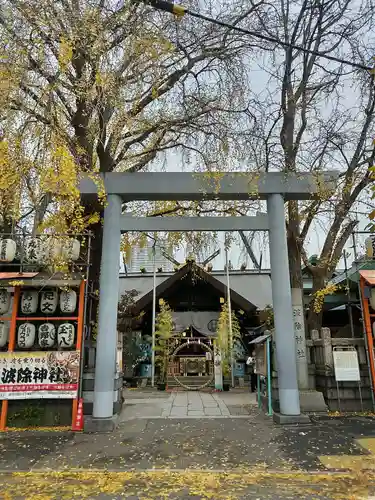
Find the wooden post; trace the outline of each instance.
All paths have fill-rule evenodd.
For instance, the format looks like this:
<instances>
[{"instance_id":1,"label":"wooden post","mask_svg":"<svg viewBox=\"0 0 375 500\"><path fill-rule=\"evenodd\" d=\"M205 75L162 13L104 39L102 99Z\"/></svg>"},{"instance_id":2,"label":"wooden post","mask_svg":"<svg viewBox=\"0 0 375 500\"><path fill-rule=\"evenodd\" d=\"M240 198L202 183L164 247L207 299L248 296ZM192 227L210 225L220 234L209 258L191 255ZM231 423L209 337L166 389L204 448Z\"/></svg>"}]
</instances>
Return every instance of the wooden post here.
<instances>
[{"instance_id":1,"label":"wooden post","mask_svg":"<svg viewBox=\"0 0 375 500\"><path fill-rule=\"evenodd\" d=\"M78 320L77 321L77 329L76 350L80 350L80 366L83 362L82 350L83 340L84 316L85 294L85 289L86 281L82 280L80 285L79 292ZM74 428L76 423L78 408L79 398L79 394L77 394L77 397L73 399L72 404L72 428ZM81 365L79 373L81 374ZM82 381L80 380L77 382L82 383Z\"/></svg>"},{"instance_id":2,"label":"wooden post","mask_svg":"<svg viewBox=\"0 0 375 500\"><path fill-rule=\"evenodd\" d=\"M360 279L360 290L362 301L363 317L366 335L367 341L368 358L369 362L371 377L371 387L373 395L375 395L375 371L374 348L372 332L368 298L365 297L364 289L365 285L365 281L362 276Z\"/></svg>"},{"instance_id":3,"label":"wooden post","mask_svg":"<svg viewBox=\"0 0 375 500\"><path fill-rule=\"evenodd\" d=\"M11 319L9 338L8 345L8 352L13 352L15 348L16 342L17 317L18 313L18 309L20 297L20 287L16 286L14 289L13 305ZM0 428L0 432L5 431L6 427L7 418L8 410L8 400L3 400L1 405Z\"/></svg>"}]
</instances>

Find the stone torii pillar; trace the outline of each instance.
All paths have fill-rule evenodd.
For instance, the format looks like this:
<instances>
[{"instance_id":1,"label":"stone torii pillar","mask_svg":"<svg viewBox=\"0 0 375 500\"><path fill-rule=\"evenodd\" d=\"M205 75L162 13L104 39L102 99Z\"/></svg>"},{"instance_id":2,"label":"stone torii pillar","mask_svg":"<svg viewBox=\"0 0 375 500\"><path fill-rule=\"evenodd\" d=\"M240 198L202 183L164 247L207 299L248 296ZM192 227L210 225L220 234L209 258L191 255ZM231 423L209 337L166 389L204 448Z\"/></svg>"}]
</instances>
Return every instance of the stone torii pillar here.
<instances>
[{"instance_id":1,"label":"stone torii pillar","mask_svg":"<svg viewBox=\"0 0 375 500\"><path fill-rule=\"evenodd\" d=\"M276 352L278 379L278 387L280 406L280 414L275 414L274 418L281 423L292 422L296 422L296 417L301 418L297 373L296 348L294 334L294 327L289 270L284 203L282 194L273 194L267 197L267 207L269 222L269 243L272 286L272 295L274 316Z\"/></svg>"},{"instance_id":2,"label":"stone torii pillar","mask_svg":"<svg viewBox=\"0 0 375 500\"><path fill-rule=\"evenodd\" d=\"M115 194L110 194L107 198L107 205L104 211L103 238L101 264L100 280L98 329L94 389L93 418L96 422L97 430L113 430L114 426L113 418L113 400L116 363L117 335L118 292L119 288L119 261L121 237L120 224L122 204L121 197Z\"/></svg>"}]
</instances>

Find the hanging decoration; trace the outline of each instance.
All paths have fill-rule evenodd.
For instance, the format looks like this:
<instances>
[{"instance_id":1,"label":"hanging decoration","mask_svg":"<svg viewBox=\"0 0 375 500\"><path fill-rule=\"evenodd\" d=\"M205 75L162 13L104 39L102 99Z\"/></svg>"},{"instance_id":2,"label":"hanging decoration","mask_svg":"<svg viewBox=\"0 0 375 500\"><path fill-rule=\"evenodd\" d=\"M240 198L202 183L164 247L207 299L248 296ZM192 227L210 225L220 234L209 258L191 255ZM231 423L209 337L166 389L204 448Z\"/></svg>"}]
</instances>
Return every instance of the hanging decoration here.
<instances>
[{"instance_id":1,"label":"hanging decoration","mask_svg":"<svg viewBox=\"0 0 375 500\"><path fill-rule=\"evenodd\" d=\"M36 264L40 264L44 262L46 258L46 241L43 242L41 238L32 238L25 244L25 255L27 263Z\"/></svg>"},{"instance_id":2,"label":"hanging decoration","mask_svg":"<svg viewBox=\"0 0 375 500\"><path fill-rule=\"evenodd\" d=\"M0 348L4 347L7 343L9 338L9 324L4 322L0 322Z\"/></svg>"},{"instance_id":3,"label":"hanging decoration","mask_svg":"<svg viewBox=\"0 0 375 500\"><path fill-rule=\"evenodd\" d=\"M41 296L41 300L40 309L43 314L51 314L55 312L57 307L58 300L58 296L57 291L44 291Z\"/></svg>"},{"instance_id":4,"label":"hanging decoration","mask_svg":"<svg viewBox=\"0 0 375 500\"><path fill-rule=\"evenodd\" d=\"M62 247L62 255L63 259L70 261L76 261L79 259L80 251L80 241L72 238L65 242L64 243Z\"/></svg>"},{"instance_id":5,"label":"hanging decoration","mask_svg":"<svg viewBox=\"0 0 375 500\"><path fill-rule=\"evenodd\" d=\"M11 262L15 259L17 247L16 248L16 243L14 240L10 239L4 239L0 240L0 262Z\"/></svg>"},{"instance_id":6,"label":"hanging decoration","mask_svg":"<svg viewBox=\"0 0 375 500\"><path fill-rule=\"evenodd\" d=\"M56 331L55 326L51 323L44 323L39 326L38 331L38 342L41 348L47 348L51 347L55 344L56 338Z\"/></svg>"},{"instance_id":7,"label":"hanging decoration","mask_svg":"<svg viewBox=\"0 0 375 500\"><path fill-rule=\"evenodd\" d=\"M55 238L50 238L48 245L49 247L49 255L52 260L54 260L58 259L62 257L63 246L63 242L59 239Z\"/></svg>"},{"instance_id":8,"label":"hanging decoration","mask_svg":"<svg viewBox=\"0 0 375 500\"><path fill-rule=\"evenodd\" d=\"M58 330L57 336L58 340L58 346L62 348L70 348L74 345L75 335L75 329L73 324L69 323L64 323L59 325Z\"/></svg>"},{"instance_id":9,"label":"hanging decoration","mask_svg":"<svg viewBox=\"0 0 375 500\"><path fill-rule=\"evenodd\" d=\"M11 294L5 289L0 289L0 313L1 315L7 313L10 307L11 298Z\"/></svg>"},{"instance_id":10,"label":"hanging decoration","mask_svg":"<svg viewBox=\"0 0 375 500\"><path fill-rule=\"evenodd\" d=\"M65 290L61 292L59 302L60 309L62 313L72 313L76 310L77 300L77 293L73 290Z\"/></svg>"},{"instance_id":11,"label":"hanging decoration","mask_svg":"<svg viewBox=\"0 0 375 500\"><path fill-rule=\"evenodd\" d=\"M34 345L36 333L36 328L34 324L28 323L23 323L19 326L18 331L18 335L17 342L18 346L22 349L29 349Z\"/></svg>"},{"instance_id":12,"label":"hanging decoration","mask_svg":"<svg viewBox=\"0 0 375 500\"><path fill-rule=\"evenodd\" d=\"M365 241L365 248L366 256L367 258L371 259L375 258L375 236L369 236Z\"/></svg>"},{"instance_id":13,"label":"hanging decoration","mask_svg":"<svg viewBox=\"0 0 375 500\"><path fill-rule=\"evenodd\" d=\"M21 300L21 310L22 314L33 314L37 311L38 305L38 292L35 290L30 290L22 293Z\"/></svg>"}]
</instances>

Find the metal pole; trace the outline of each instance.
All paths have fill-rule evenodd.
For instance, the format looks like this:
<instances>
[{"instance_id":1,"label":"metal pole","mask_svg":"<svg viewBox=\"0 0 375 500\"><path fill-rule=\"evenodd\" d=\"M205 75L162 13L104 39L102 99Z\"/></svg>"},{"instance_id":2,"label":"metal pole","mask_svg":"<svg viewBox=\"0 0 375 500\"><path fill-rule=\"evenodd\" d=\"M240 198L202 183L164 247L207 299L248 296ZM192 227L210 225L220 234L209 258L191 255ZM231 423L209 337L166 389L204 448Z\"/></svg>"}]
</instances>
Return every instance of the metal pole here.
<instances>
[{"instance_id":1,"label":"metal pole","mask_svg":"<svg viewBox=\"0 0 375 500\"><path fill-rule=\"evenodd\" d=\"M273 412L272 407L272 380L271 359L271 339L270 337L266 339L267 361L267 382L268 404L268 415L271 416Z\"/></svg>"},{"instance_id":2,"label":"metal pole","mask_svg":"<svg viewBox=\"0 0 375 500\"><path fill-rule=\"evenodd\" d=\"M228 257L228 253L227 242L225 242L225 250L226 270L227 292L228 321L229 335L230 351L231 373L231 381L232 387L235 387L234 370L234 361L233 342L232 319L231 301L230 284L229 272Z\"/></svg>"},{"instance_id":3,"label":"metal pole","mask_svg":"<svg viewBox=\"0 0 375 500\"><path fill-rule=\"evenodd\" d=\"M118 299L119 289L119 271L118 267L121 241L120 224L122 200L118 195L107 195L107 205L104 211L103 235L100 278L99 313L94 391L93 418L111 419L113 415L113 399L116 364Z\"/></svg>"},{"instance_id":4,"label":"metal pole","mask_svg":"<svg viewBox=\"0 0 375 500\"><path fill-rule=\"evenodd\" d=\"M151 384L153 388L155 385L155 348L156 316L156 241L154 241L153 248L153 292L152 315L152 365L151 369L152 371Z\"/></svg>"},{"instance_id":5,"label":"metal pole","mask_svg":"<svg viewBox=\"0 0 375 500\"><path fill-rule=\"evenodd\" d=\"M341 414L341 406L340 395L339 386L339 382L336 380L337 395L338 399L338 405L339 411Z\"/></svg>"},{"instance_id":6,"label":"metal pole","mask_svg":"<svg viewBox=\"0 0 375 500\"><path fill-rule=\"evenodd\" d=\"M300 415L300 406L297 376L296 349L295 345L293 316L288 258L285 217L284 208L284 200L281 194L271 194L267 200L267 205L269 220L269 239L273 304L275 328L275 337L279 392L280 408L280 413L286 415Z\"/></svg>"}]
</instances>

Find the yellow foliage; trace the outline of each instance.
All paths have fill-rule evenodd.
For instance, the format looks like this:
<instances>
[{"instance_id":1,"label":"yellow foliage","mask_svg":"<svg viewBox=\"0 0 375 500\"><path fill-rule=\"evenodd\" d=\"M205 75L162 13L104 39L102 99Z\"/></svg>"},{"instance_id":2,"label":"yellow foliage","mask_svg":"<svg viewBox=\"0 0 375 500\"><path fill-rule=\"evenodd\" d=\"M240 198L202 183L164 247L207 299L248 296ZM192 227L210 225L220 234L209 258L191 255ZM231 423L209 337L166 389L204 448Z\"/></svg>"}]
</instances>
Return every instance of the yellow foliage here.
<instances>
[{"instance_id":1,"label":"yellow foliage","mask_svg":"<svg viewBox=\"0 0 375 500\"><path fill-rule=\"evenodd\" d=\"M330 284L326 286L326 287L319 290L313 294L312 304L314 312L319 313L322 311L325 298L327 295L331 295L337 292L341 287L337 285L333 284Z\"/></svg>"},{"instance_id":2,"label":"yellow foliage","mask_svg":"<svg viewBox=\"0 0 375 500\"><path fill-rule=\"evenodd\" d=\"M228 376L230 369L231 355L235 342L241 339L240 325L236 316L232 311L231 318L231 330L229 323L229 311L228 304L224 302L219 318L217 328L217 336L216 340L221 356L222 367L224 376Z\"/></svg>"},{"instance_id":3,"label":"yellow foliage","mask_svg":"<svg viewBox=\"0 0 375 500\"><path fill-rule=\"evenodd\" d=\"M25 165L22 161L19 141L12 144L5 140L0 140L0 212L3 218L5 217L11 220L16 220L19 216L23 178Z\"/></svg>"},{"instance_id":4,"label":"yellow foliage","mask_svg":"<svg viewBox=\"0 0 375 500\"><path fill-rule=\"evenodd\" d=\"M63 37L60 42L58 60L60 68L63 72L66 70L73 57L73 47L71 41Z\"/></svg>"}]
</instances>

